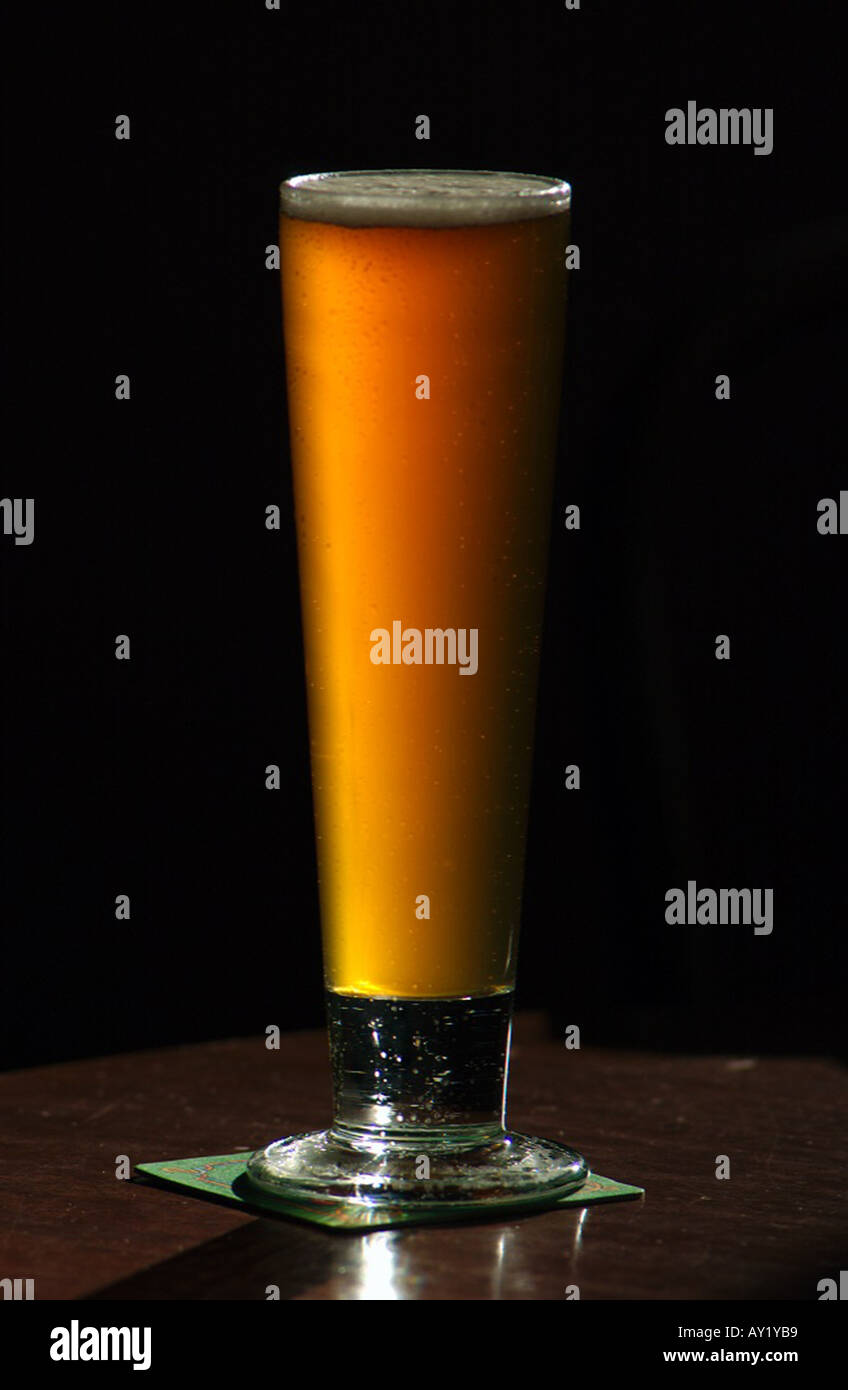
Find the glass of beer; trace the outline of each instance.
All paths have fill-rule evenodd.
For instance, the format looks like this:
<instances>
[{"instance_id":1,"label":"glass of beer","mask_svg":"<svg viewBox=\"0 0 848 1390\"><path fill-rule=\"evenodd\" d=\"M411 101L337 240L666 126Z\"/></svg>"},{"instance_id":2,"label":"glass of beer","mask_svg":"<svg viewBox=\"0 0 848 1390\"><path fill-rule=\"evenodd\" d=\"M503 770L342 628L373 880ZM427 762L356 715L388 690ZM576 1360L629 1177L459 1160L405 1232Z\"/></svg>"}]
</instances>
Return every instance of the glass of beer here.
<instances>
[{"instance_id":1,"label":"glass of beer","mask_svg":"<svg viewBox=\"0 0 848 1390\"><path fill-rule=\"evenodd\" d=\"M384 1219L392 1211L454 1215L549 1203L586 1180L583 1157L558 1143L508 1131L505 1100L563 353L570 188L559 179L490 171L384 170L301 175L281 187L280 251L285 348L334 1111L329 1130L279 1139L250 1158L248 1177L263 1188L302 1203L353 1203Z\"/></svg>"}]
</instances>

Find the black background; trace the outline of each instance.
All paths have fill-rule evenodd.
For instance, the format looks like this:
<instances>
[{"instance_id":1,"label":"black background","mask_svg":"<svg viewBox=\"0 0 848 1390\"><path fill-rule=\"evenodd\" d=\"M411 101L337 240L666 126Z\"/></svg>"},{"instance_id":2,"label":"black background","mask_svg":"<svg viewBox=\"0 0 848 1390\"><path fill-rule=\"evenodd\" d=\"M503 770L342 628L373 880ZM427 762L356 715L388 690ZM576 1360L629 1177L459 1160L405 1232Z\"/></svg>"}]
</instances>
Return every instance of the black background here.
<instances>
[{"instance_id":1,"label":"black background","mask_svg":"<svg viewBox=\"0 0 848 1390\"><path fill-rule=\"evenodd\" d=\"M3 641L2 1066L322 1022L321 963L277 275L265 269L265 248L276 240L277 184L291 173L345 167L490 167L567 177L582 268L571 276L564 414L519 973L519 1004L547 1007L554 1027L580 1023L584 1043L798 1052L842 1048L846 907L846 536L818 536L816 502L848 487L844 448L846 236L842 48L824 22L829 6L609 5L440 3L265 8L261 0L212 7L175 2L20 15L6 27L4 286L7 397L2 496L35 498L35 544L20 548L1 535ZM701 106L774 107L774 150L667 146L664 111L693 99ZM666 926L664 892L692 878L701 886L773 887L775 929ZM561 509L579 503L583 529L565 533ZM563 790L564 764L580 764L582 790ZM114 401L116 374L131 374L132 401ZM132 661L114 660L116 634L131 636ZM131 922L114 920L117 893L131 895ZM282 791L264 789L266 764L282 767ZM268 504L282 505L282 532L264 528ZM717 373L730 373L731 401L715 401ZM131 141L114 140L116 115L131 116ZM731 661L715 660L716 634L731 636ZM430 116L430 142L415 140L415 117Z\"/></svg>"}]
</instances>

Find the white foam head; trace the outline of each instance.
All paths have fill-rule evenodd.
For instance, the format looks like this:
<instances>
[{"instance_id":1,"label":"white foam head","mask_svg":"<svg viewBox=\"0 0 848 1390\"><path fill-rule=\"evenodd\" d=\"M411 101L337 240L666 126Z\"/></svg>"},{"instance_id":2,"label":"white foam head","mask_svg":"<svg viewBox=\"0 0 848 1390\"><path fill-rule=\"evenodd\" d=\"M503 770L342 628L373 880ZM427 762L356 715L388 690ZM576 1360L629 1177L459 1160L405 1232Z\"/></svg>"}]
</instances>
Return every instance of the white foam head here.
<instances>
[{"instance_id":1,"label":"white foam head","mask_svg":"<svg viewBox=\"0 0 848 1390\"><path fill-rule=\"evenodd\" d=\"M557 179L509 172L413 169L403 170L346 171L300 175L286 180L280 187L280 209L290 217L354 227L383 226L434 227L495 224L530 219L567 211L570 206L571 186Z\"/></svg>"}]
</instances>

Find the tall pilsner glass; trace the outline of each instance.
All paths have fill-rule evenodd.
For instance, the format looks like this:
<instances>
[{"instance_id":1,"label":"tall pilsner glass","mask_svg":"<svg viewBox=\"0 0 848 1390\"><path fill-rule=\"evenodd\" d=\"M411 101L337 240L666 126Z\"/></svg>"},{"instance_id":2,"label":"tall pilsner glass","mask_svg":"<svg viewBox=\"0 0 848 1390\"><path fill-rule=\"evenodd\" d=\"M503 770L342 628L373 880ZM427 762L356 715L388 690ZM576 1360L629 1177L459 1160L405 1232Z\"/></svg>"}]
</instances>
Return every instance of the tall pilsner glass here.
<instances>
[{"instance_id":1,"label":"tall pilsner glass","mask_svg":"<svg viewBox=\"0 0 848 1390\"><path fill-rule=\"evenodd\" d=\"M585 1181L585 1161L559 1144L506 1131L505 1097L563 348L570 193L568 184L542 177L483 171L388 170L304 175L282 184L280 236L284 327L334 1106L330 1130L281 1139L251 1157L248 1176L264 1188L301 1202L332 1203L446 1214L547 1202Z\"/></svg>"}]
</instances>

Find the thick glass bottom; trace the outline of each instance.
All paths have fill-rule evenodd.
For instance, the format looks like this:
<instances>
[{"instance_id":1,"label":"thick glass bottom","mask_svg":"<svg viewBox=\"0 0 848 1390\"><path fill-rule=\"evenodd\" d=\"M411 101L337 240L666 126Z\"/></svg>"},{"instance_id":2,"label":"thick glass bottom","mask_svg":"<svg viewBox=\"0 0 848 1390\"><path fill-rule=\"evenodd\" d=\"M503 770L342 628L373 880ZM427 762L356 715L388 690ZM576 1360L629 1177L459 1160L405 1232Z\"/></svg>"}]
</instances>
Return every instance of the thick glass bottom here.
<instances>
[{"instance_id":1,"label":"thick glass bottom","mask_svg":"<svg viewBox=\"0 0 848 1390\"><path fill-rule=\"evenodd\" d=\"M507 1132L479 1141L470 1140L444 1148L423 1143L401 1146L390 1142L362 1141L352 1144L340 1139L332 1129L279 1140L251 1156L247 1169L250 1180L265 1190L293 1200L336 1204L340 1201L367 1206L413 1206L418 1210L442 1210L467 1204L486 1209L505 1206L546 1205L583 1184L589 1171L581 1155L555 1142Z\"/></svg>"},{"instance_id":2,"label":"thick glass bottom","mask_svg":"<svg viewBox=\"0 0 848 1390\"><path fill-rule=\"evenodd\" d=\"M327 1000L334 1093L334 1122L328 1130L280 1139L252 1155L246 1168L249 1179L264 1190L298 1202L404 1208L447 1215L458 1210L549 1205L584 1182L590 1170L581 1155L558 1143L506 1131L505 1102L512 1005L511 992L467 999L415 1000L361 997L330 993Z\"/></svg>"}]
</instances>

